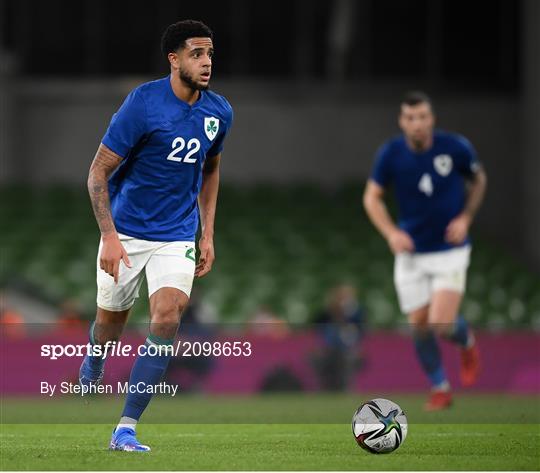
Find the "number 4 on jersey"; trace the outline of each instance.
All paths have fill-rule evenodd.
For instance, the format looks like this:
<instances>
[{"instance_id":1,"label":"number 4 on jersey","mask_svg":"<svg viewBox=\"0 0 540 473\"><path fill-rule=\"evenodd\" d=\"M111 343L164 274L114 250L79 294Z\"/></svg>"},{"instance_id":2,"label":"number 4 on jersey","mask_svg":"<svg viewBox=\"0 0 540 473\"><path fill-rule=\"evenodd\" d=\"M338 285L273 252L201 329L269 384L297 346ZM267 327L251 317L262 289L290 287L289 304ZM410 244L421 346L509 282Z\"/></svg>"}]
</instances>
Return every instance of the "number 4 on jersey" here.
<instances>
[{"instance_id":1,"label":"number 4 on jersey","mask_svg":"<svg viewBox=\"0 0 540 473\"><path fill-rule=\"evenodd\" d=\"M424 173L420 179L418 185L418 189L422 192L426 194L427 196L431 196L433 193L433 184L432 179L430 174L426 173Z\"/></svg>"}]
</instances>

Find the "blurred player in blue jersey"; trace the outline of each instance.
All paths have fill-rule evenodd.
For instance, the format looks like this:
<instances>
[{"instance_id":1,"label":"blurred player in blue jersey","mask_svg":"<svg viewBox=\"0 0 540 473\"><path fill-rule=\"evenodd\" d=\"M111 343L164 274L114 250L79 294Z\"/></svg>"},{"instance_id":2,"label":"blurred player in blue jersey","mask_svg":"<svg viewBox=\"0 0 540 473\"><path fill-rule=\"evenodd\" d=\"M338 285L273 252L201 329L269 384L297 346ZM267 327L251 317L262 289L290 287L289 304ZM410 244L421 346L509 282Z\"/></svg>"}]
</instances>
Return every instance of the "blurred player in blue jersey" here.
<instances>
[{"instance_id":1,"label":"blurred player in blue jersey","mask_svg":"<svg viewBox=\"0 0 540 473\"><path fill-rule=\"evenodd\" d=\"M127 395L125 406L110 443L110 449L128 451L149 451L149 447L140 444L135 436L136 425L152 396L140 388L159 385L167 366L182 312L188 304L194 276L201 277L210 272L214 259L213 233L219 182L219 167L224 141L232 121L232 108L225 98L208 90L212 71L213 33L202 22L187 20L170 25L163 34L161 47L170 64L170 76L143 84L132 91L112 119L91 166L88 181L89 194L101 235L97 273L97 317L90 330L90 343L103 346L107 341L118 340L145 274L150 298L150 330L145 344L162 347L159 356L136 356L129 381L130 387L139 387ZM104 359L96 356L87 356L81 365L79 377L82 385L90 386L101 382L104 371ZM201 225L200 254L196 263L195 241L199 220Z\"/></svg>"},{"instance_id":2,"label":"blurred player in blue jersey","mask_svg":"<svg viewBox=\"0 0 540 473\"><path fill-rule=\"evenodd\" d=\"M479 353L473 335L464 318L458 314L465 286L471 248L468 234L471 223L483 199L486 186L486 175L479 163L472 145L462 136L434 129L435 118L429 97L421 92L411 92L401 102L399 125L403 134L387 141L378 151L374 167L364 193L364 206L372 222L384 237L395 256L394 279L401 310L406 313L413 328L417 357L432 386L432 391L425 408L430 411L449 407L452 402L450 386L443 367L436 334L457 344L461 349L461 384L468 387L476 382L479 369ZM385 190L392 185L398 203L399 219L396 225L387 211L384 201Z\"/></svg>"}]
</instances>

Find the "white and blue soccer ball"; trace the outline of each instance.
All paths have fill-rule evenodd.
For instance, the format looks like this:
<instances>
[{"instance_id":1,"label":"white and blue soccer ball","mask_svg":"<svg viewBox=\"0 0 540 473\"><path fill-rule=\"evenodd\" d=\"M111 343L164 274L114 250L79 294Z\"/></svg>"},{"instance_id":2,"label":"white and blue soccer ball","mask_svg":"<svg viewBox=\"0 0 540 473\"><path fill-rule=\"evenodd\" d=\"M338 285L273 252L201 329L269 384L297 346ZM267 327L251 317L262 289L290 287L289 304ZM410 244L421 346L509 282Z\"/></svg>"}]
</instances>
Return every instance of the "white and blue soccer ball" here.
<instances>
[{"instance_id":1,"label":"white and blue soccer ball","mask_svg":"<svg viewBox=\"0 0 540 473\"><path fill-rule=\"evenodd\" d=\"M354 414L352 421L352 426L353 434L359 446L372 453L389 453L396 450L405 440L407 433L407 419L402 409L395 403L389 400L380 398L371 400L361 405Z\"/></svg>"}]
</instances>

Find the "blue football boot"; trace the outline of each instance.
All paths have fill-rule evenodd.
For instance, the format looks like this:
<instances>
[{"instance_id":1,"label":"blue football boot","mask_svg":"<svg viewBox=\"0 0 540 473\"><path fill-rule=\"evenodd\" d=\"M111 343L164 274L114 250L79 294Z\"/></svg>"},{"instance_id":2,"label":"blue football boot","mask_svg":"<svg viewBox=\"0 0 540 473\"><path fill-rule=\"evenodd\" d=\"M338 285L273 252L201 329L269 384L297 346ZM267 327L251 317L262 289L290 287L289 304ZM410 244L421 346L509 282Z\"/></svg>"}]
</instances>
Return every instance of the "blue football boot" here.
<instances>
[{"instance_id":1,"label":"blue football boot","mask_svg":"<svg viewBox=\"0 0 540 473\"><path fill-rule=\"evenodd\" d=\"M132 451L141 452L148 452L151 450L150 447L141 444L137 439L135 435L135 431L130 428L121 428L113 430L113 431L109 447L109 450L134 452Z\"/></svg>"}]
</instances>

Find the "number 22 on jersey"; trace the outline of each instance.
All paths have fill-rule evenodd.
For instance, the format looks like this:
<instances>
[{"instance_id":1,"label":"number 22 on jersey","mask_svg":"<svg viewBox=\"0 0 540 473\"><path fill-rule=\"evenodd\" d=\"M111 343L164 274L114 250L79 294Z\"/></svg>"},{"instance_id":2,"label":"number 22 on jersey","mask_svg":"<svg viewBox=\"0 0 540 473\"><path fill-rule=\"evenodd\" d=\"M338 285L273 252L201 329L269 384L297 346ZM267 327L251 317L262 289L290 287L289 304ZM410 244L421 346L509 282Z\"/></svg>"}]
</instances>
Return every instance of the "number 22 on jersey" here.
<instances>
[{"instance_id":1,"label":"number 22 on jersey","mask_svg":"<svg viewBox=\"0 0 540 473\"><path fill-rule=\"evenodd\" d=\"M190 163L195 163L197 158L192 158L193 155L197 153L200 149L201 145L199 140L195 138L190 139L187 144L187 152L184 157L177 155L183 151L186 146L185 138L180 137L176 137L172 143L172 150L167 157L167 161L168 160L179 162Z\"/></svg>"}]
</instances>

